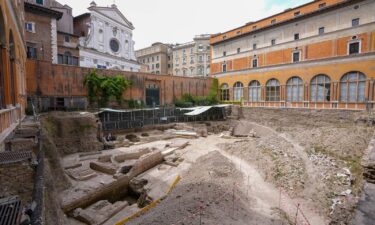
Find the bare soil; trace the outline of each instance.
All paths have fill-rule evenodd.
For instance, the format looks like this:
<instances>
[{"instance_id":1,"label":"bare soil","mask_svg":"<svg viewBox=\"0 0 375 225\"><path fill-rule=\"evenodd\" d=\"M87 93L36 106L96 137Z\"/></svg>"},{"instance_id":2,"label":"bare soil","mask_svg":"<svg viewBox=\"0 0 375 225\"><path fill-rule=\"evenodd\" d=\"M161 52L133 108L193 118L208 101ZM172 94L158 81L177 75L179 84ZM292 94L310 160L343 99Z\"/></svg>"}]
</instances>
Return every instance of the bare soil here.
<instances>
[{"instance_id":1,"label":"bare soil","mask_svg":"<svg viewBox=\"0 0 375 225\"><path fill-rule=\"evenodd\" d=\"M150 224L219 224L262 224L266 225L277 224L286 224L287 221L279 219L277 210L273 211L271 215L264 215L252 209L251 204L256 204L256 200L249 197L237 186L242 185L242 175L226 157L215 151L203 156L196 161L191 169L183 176L183 180L177 187L162 203L145 215L136 219L128 224L140 224L145 225Z\"/></svg>"}]
</instances>

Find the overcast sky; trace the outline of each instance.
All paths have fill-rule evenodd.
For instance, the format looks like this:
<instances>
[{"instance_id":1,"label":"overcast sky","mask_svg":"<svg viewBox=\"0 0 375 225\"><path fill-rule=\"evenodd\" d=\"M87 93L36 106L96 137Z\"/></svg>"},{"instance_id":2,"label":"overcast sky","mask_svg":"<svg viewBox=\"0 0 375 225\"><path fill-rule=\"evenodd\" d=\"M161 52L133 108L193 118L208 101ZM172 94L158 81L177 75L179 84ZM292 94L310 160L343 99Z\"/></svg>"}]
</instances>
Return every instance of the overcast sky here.
<instances>
[{"instance_id":1,"label":"overcast sky","mask_svg":"<svg viewBox=\"0 0 375 225\"><path fill-rule=\"evenodd\" d=\"M135 27L134 34L135 48L138 49L148 46L155 42L174 43L182 43L192 41L193 37L198 34L213 34L226 31L241 26L248 22L260 19L282 11L288 8L294 7L313 0L231 0L227 1L219 0L115 0L116 4L125 17L132 22ZM89 5L92 0L57 0L63 4L67 4L73 8L73 13L75 16L86 12ZM109 6L113 4L114 0L95 0L98 6Z\"/></svg>"}]
</instances>

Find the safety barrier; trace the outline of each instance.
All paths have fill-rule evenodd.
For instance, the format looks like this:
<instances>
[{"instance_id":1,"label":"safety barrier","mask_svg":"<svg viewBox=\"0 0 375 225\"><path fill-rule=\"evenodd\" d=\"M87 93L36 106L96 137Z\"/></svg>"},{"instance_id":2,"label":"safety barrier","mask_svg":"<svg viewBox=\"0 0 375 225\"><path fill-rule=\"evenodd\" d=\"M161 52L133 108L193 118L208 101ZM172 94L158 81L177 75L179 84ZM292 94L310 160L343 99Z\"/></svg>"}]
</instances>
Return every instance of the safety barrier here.
<instances>
[{"instance_id":1,"label":"safety barrier","mask_svg":"<svg viewBox=\"0 0 375 225\"><path fill-rule=\"evenodd\" d=\"M295 204L287 194L280 187L279 190L279 209L282 210L295 225L310 225L310 223L303 212L303 211L300 204L299 203Z\"/></svg>"}]
</instances>

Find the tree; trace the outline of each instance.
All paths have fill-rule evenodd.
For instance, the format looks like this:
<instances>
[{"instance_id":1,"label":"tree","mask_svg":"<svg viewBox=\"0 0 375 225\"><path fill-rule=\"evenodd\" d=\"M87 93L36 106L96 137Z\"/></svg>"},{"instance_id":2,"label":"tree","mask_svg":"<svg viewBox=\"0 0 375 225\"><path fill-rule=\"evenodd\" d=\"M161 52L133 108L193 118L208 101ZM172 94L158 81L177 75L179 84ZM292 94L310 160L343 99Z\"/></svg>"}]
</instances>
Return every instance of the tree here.
<instances>
[{"instance_id":1,"label":"tree","mask_svg":"<svg viewBox=\"0 0 375 225\"><path fill-rule=\"evenodd\" d=\"M121 104L122 98L123 93L132 85L131 81L126 79L122 75L112 76L98 76L95 69L85 76L84 84L87 88L89 101L91 105L96 102L99 107L105 107L108 103L111 98L115 98L118 103Z\"/></svg>"}]
</instances>

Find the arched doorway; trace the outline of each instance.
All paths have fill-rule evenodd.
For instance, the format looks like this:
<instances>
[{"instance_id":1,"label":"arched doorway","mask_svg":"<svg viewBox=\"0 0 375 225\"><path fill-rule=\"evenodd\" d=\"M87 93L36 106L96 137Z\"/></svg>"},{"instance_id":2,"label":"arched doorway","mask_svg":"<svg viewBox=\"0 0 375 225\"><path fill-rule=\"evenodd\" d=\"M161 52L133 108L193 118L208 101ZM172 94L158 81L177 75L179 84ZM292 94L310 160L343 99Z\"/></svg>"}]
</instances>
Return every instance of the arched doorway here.
<instances>
[{"instance_id":1,"label":"arched doorway","mask_svg":"<svg viewBox=\"0 0 375 225\"><path fill-rule=\"evenodd\" d=\"M280 101L280 82L276 79L272 78L274 79L270 79L266 84L266 101L269 102L276 102Z\"/></svg>"},{"instance_id":2,"label":"arched doorway","mask_svg":"<svg viewBox=\"0 0 375 225\"><path fill-rule=\"evenodd\" d=\"M296 76L292 77L287 81L287 102L302 102L303 100L303 82L301 78Z\"/></svg>"},{"instance_id":3,"label":"arched doorway","mask_svg":"<svg viewBox=\"0 0 375 225\"><path fill-rule=\"evenodd\" d=\"M0 70L0 109L6 108L5 103L5 62L5 53L6 41L5 24L1 6L0 9L0 65L1 63Z\"/></svg>"},{"instance_id":4,"label":"arched doorway","mask_svg":"<svg viewBox=\"0 0 375 225\"><path fill-rule=\"evenodd\" d=\"M347 73L341 78L340 83L340 100L341 102L350 103L364 103L366 100L366 75L362 73L357 71Z\"/></svg>"},{"instance_id":5,"label":"arched doorway","mask_svg":"<svg viewBox=\"0 0 375 225\"><path fill-rule=\"evenodd\" d=\"M233 87L234 89L233 88L234 101L241 101L244 96L244 87L243 83L238 81L238 82L235 83Z\"/></svg>"},{"instance_id":6,"label":"arched doorway","mask_svg":"<svg viewBox=\"0 0 375 225\"><path fill-rule=\"evenodd\" d=\"M16 56L15 45L13 36L12 31L10 31L9 38L9 53L10 69L9 67L10 83L11 86L10 91L12 93L10 93L12 105L15 106L17 102L16 97L17 99L16 92L17 94L16 77L16 66L15 62Z\"/></svg>"}]
</instances>

